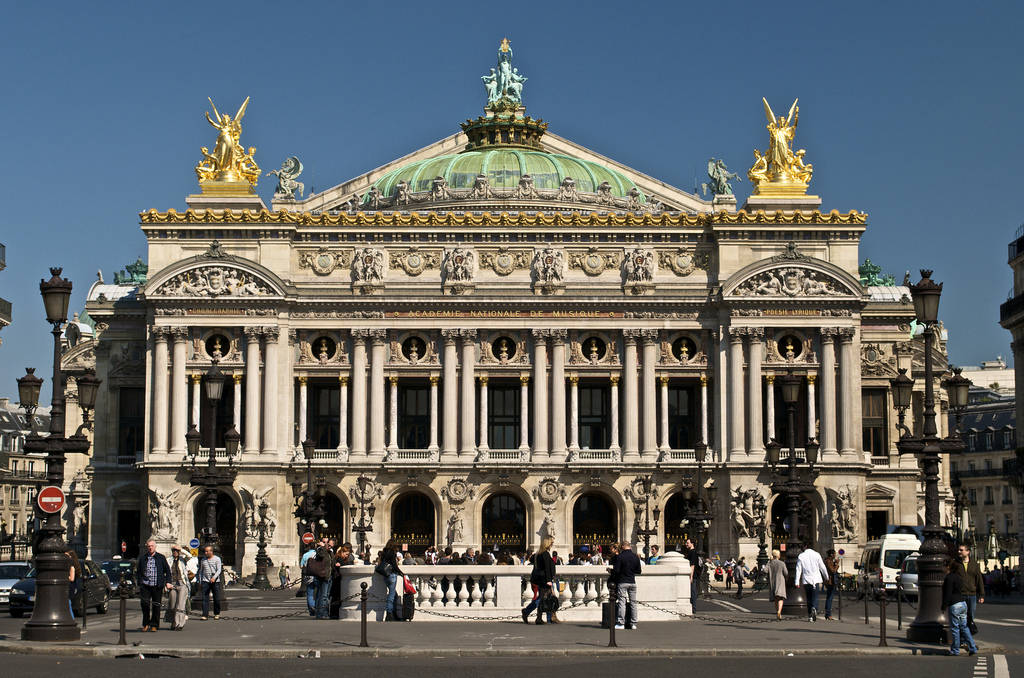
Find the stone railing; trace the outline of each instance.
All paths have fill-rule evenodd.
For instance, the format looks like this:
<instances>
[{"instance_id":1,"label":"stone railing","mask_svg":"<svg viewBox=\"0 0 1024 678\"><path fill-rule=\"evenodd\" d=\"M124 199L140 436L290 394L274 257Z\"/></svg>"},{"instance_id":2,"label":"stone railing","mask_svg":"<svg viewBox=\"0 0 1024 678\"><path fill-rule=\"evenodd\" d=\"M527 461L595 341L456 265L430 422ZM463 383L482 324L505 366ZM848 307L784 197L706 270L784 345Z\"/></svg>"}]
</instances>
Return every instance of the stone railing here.
<instances>
[{"instance_id":1,"label":"stone railing","mask_svg":"<svg viewBox=\"0 0 1024 678\"><path fill-rule=\"evenodd\" d=\"M460 619L516 617L534 596L529 581L531 566L402 566L403 571L417 589L415 596L418 621L444 621L453 617ZM637 578L638 600L655 607L640 606L638 612L642 620L671 620L691 615L689 563L675 552L663 555L655 566L644 565L642 575ZM556 573L560 603L559 618L569 621L599 621L602 617L602 603L608 600L607 569L596 566L559 566ZM341 619L358 620L360 616L358 593L362 582L368 583L368 610L370 620L383 621L387 587L383 577L374 574L371 566L355 566L342 569L342 598L355 597L342 603Z\"/></svg>"}]
</instances>

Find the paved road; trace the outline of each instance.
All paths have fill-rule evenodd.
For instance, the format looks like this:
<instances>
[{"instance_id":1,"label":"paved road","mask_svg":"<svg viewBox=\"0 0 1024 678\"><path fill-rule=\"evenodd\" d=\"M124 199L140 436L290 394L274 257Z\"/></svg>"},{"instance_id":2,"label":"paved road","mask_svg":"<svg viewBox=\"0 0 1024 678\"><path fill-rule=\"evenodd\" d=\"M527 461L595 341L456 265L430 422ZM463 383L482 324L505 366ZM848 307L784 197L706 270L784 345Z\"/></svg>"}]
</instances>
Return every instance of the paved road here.
<instances>
[{"instance_id":1,"label":"paved road","mask_svg":"<svg viewBox=\"0 0 1024 678\"><path fill-rule=\"evenodd\" d=\"M299 677L354 672L362 678L392 678L397 675L418 675L425 670L450 678L478 678L482 675L513 675L520 670L549 673L555 667L560 678L589 678L635 674L674 675L698 671L705 675L738 676L783 675L786 671L815 676L840 675L844 678L873 678L896 674L904 678L1019 678L1024 676L1024 657L983 655L978 657L916 657L858 658L854 661L822 657L764 658L699 658L681 659L643 658L563 658L559 660L523 658L384 658L366 659L360 658L253 660L225 659L142 659L130 657L118 659L62 659L17 656L3 657L5 676L31 676L56 671L79 678L105 678L119 674L144 675L148 678L176 677L196 673L207 678L223 676L253 678Z\"/></svg>"}]
</instances>

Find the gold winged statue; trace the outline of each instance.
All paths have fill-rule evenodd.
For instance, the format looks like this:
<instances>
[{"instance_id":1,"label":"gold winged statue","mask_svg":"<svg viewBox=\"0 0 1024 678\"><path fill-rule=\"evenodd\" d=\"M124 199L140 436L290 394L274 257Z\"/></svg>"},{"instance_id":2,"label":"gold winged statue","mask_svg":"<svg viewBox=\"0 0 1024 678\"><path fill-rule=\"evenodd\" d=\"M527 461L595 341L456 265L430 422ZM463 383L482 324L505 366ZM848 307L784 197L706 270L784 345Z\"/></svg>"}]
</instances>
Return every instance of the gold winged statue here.
<instances>
[{"instance_id":1,"label":"gold winged statue","mask_svg":"<svg viewBox=\"0 0 1024 678\"><path fill-rule=\"evenodd\" d=\"M247 182L251 188L256 185L261 172L253 157L256 148L250 147L247 151L240 143L240 136L242 131L241 120L244 116L249 100L248 96L234 116L219 113L211 99L209 99L213 112L213 117L208 111L205 118L219 132L213 153L210 153L207 147L202 147L203 160L197 165L195 169L201 185L212 183L236 183Z\"/></svg>"},{"instance_id":2,"label":"gold winged statue","mask_svg":"<svg viewBox=\"0 0 1024 678\"><path fill-rule=\"evenodd\" d=\"M794 101L787 116L776 116L765 98L761 98L768 121L769 141L768 151L763 154L758 150L754 151L755 163L747 174L754 187L754 194L804 195L813 172L813 165L804 163L805 150L792 151L791 147L799 117L798 99Z\"/></svg>"}]
</instances>

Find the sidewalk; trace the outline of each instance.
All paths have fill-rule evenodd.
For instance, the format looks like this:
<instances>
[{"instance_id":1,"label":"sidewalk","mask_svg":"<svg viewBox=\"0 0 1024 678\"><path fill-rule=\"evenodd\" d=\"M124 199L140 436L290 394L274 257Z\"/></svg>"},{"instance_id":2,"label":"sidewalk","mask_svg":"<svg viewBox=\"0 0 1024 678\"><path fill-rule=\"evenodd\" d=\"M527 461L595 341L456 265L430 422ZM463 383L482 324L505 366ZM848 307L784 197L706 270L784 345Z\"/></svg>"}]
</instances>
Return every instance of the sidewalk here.
<instances>
[{"instance_id":1,"label":"sidewalk","mask_svg":"<svg viewBox=\"0 0 1024 678\"><path fill-rule=\"evenodd\" d=\"M515 622L451 622L368 623L368 648L359 648L359 622L319 621L309 618L301 607L296 616L248 621L244 618L293 613L296 607L282 600L275 611L267 606L233 610L218 621L191 618L182 632L143 633L138 627L140 616L135 600L128 615L127 646L117 646L117 608L113 605L110 614L92 617L81 642L64 644L27 643L20 640L21 620L0 619L0 653L15 653L110 657L142 653L194 657L283 658L302 656L409 656L557 656L590 655L705 656L880 655L944 654L946 647L908 644L892 623L889 627L888 647L878 647L878 622L868 626L854 620L810 623L796 618L779 622L764 614L700 612L702 619L644 623L642 607L638 631L616 631L617 648L608 648L609 631L593 623L566 623L542 627ZM982 652L1002 652L1002 646L979 642Z\"/></svg>"}]
</instances>

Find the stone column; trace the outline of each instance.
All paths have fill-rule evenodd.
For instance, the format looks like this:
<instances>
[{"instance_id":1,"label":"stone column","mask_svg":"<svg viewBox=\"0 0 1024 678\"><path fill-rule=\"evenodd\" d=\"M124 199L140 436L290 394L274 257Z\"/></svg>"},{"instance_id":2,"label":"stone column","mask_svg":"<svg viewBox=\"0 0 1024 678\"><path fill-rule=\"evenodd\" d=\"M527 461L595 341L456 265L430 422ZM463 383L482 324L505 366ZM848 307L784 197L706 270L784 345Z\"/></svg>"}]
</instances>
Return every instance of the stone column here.
<instances>
[{"instance_id":1,"label":"stone column","mask_svg":"<svg viewBox=\"0 0 1024 678\"><path fill-rule=\"evenodd\" d=\"M702 374L700 377L701 395L701 440L706 444L710 445L708 438L708 423L709 419L708 414L708 401L707 376Z\"/></svg>"},{"instance_id":2,"label":"stone column","mask_svg":"<svg viewBox=\"0 0 1024 678\"><path fill-rule=\"evenodd\" d=\"M480 375L478 378L480 386L479 401L479 442L478 449L482 452L488 451L488 375Z\"/></svg>"},{"instance_id":3,"label":"stone column","mask_svg":"<svg viewBox=\"0 0 1024 678\"><path fill-rule=\"evenodd\" d=\"M746 328L736 327L729 327L728 370L728 409L727 420L729 424L728 439L730 459L739 459L745 455L744 424L743 373L743 338L746 333Z\"/></svg>"},{"instance_id":4,"label":"stone column","mask_svg":"<svg viewBox=\"0 0 1024 678\"><path fill-rule=\"evenodd\" d=\"M428 449L432 452L439 450L438 441L438 409L439 401L438 387L439 377L431 374L430 379L430 423L429 444Z\"/></svg>"},{"instance_id":5,"label":"stone column","mask_svg":"<svg viewBox=\"0 0 1024 678\"><path fill-rule=\"evenodd\" d=\"M774 384L775 374L769 374L765 376L767 388L766 389L766 416L767 420L766 425L768 441L776 439L775 424L775 403Z\"/></svg>"},{"instance_id":6,"label":"stone column","mask_svg":"<svg viewBox=\"0 0 1024 678\"><path fill-rule=\"evenodd\" d=\"M623 331L624 343L624 354L623 377L624 384L623 395L625 401L624 424L623 461L628 462L636 462L640 461L639 450L639 411L638 402L639 398L638 377L637 373L638 365L637 340L639 336L639 330L629 329Z\"/></svg>"},{"instance_id":7,"label":"stone column","mask_svg":"<svg viewBox=\"0 0 1024 678\"><path fill-rule=\"evenodd\" d=\"M657 437L656 380L656 371L658 352L657 340L659 331L651 329L643 329L641 335L643 344L642 373L642 402L643 406L642 427L642 455L645 461L656 461L658 444Z\"/></svg>"},{"instance_id":8,"label":"stone column","mask_svg":"<svg viewBox=\"0 0 1024 678\"><path fill-rule=\"evenodd\" d=\"M534 453L548 453L548 410L547 397L548 389L547 366L547 354L546 350L548 330L533 329L532 333L534 338L533 381L534 434L533 445Z\"/></svg>"},{"instance_id":9,"label":"stone column","mask_svg":"<svg viewBox=\"0 0 1024 678\"><path fill-rule=\"evenodd\" d=\"M840 397L839 408L840 454L849 454L853 453L856 443L854 427L854 409L853 398L861 395L853 393L853 370L860 368L855 361L853 348L854 328L839 328L840 345L839 366L839 389Z\"/></svg>"},{"instance_id":10,"label":"stone column","mask_svg":"<svg viewBox=\"0 0 1024 678\"><path fill-rule=\"evenodd\" d=\"M569 408L570 420L569 424L570 438L569 447L570 451L575 452L579 451L579 411L578 388L579 377L575 374L569 376L570 388L570 401Z\"/></svg>"},{"instance_id":11,"label":"stone column","mask_svg":"<svg viewBox=\"0 0 1024 678\"><path fill-rule=\"evenodd\" d=\"M442 455L449 459L454 459L458 453L458 389L457 372L458 354L457 345L458 329L442 329L441 334L444 342L443 355L443 405L444 409L443 428L443 440Z\"/></svg>"},{"instance_id":12,"label":"stone column","mask_svg":"<svg viewBox=\"0 0 1024 678\"><path fill-rule=\"evenodd\" d=\"M551 421L551 455L555 461L562 460L566 457L566 427L565 374L564 370L566 350L565 341L567 334L566 329L551 329L550 333L551 341L551 397L550 401Z\"/></svg>"},{"instance_id":13,"label":"stone column","mask_svg":"<svg viewBox=\"0 0 1024 678\"><path fill-rule=\"evenodd\" d=\"M300 445L308 438L307 417L308 396L307 387L308 376L297 376L299 387L299 437Z\"/></svg>"},{"instance_id":14,"label":"stone column","mask_svg":"<svg viewBox=\"0 0 1024 678\"><path fill-rule=\"evenodd\" d=\"M277 433L278 413L278 397L279 381L278 377L279 355L279 343L280 331L278 327L263 327L263 332L265 344L264 361L263 418L263 454L276 454L278 450L278 437Z\"/></svg>"},{"instance_id":15,"label":"stone column","mask_svg":"<svg viewBox=\"0 0 1024 678\"><path fill-rule=\"evenodd\" d=\"M152 332L155 340L153 367L153 375L152 408L153 416L152 453L168 453L168 422L169 406L171 401L168 380L169 354L167 340L169 335L167 328L159 327L154 327Z\"/></svg>"},{"instance_id":16,"label":"stone column","mask_svg":"<svg viewBox=\"0 0 1024 678\"><path fill-rule=\"evenodd\" d=\"M342 455L348 451L348 391L349 377L342 374L339 378L339 438L338 451Z\"/></svg>"},{"instance_id":17,"label":"stone column","mask_svg":"<svg viewBox=\"0 0 1024 678\"><path fill-rule=\"evenodd\" d=\"M389 439L388 450L390 451L398 449L398 377L392 374L389 378L390 389L389 392Z\"/></svg>"},{"instance_id":18,"label":"stone column","mask_svg":"<svg viewBox=\"0 0 1024 678\"><path fill-rule=\"evenodd\" d=\"M370 399L369 454L381 457L385 454L385 437L384 433L385 423L385 380L384 373L386 354L386 339L387 331L383 329L371 329L369 333L371 342L370 367Z\"/></svg>"},{"instance_id":19,"label":"stone column","mask_svg":"<svg viewBox=\"0 0 1024 678\"><path fill-rule=\"evenodd\" d=\"M233 415L232 424L236 431L241 430L242 395L242 386L243 376L241 372L232 374L233 386Z\"/></svg>"},{"instance_id":20,"label":"stone column","mask_svg":"<svg viewBox=\"0 0 1024 678\"><path fill-rule=\"evenodd\" d=\"M246 327L244 331L247 341L245 365L245 429L243 441L245 453L258 454L260 449L260 422L261 418L260 401L260 348L261 328L255 327Z\"/></svg>"},{"instance_id":21,"label":"stone column","mask_svg":"<svg viewBox=\"0 0 1024 678\"><path fill-rule=\"evenodd\" d=\"M661 444L659 449L663 456L670 450L669 437L669 415L668 392L669 377L663 375L659 377L660 391L660 426L661 430L660 434Z\"/></svg>"},{"instance_id":22,"label":"stone column","mask_svg":"<svg viewBox=\"0 0 1024 678\"><path fill-rule=\"evenodd\" d=\"M175 327L170 329L173 339L171 382L170 386L171 396L170 454L184 454L186 450L185 443L185 434L187 430L187 394L188 384L186 374L187 347L188 329L183 327ZM201 439L204 443L206 438Z\"/></svg>"},{"instance_id":23,"label":"stone column","mask_svg":"<svg viewBox=\"0 0 1024 678\"><path fill-rule=\"evenodd\" d=\"M749 422L748 423L748 454L764 454L762 415L762 400L761 393L762 383L761 370L763 355L763 348L764 332L763 328L748 328L748 366L747 377Z\"/></svg>"},{"instance_id":24,"label":"stone column","mask_svg":"<svg viewBox=\"0 0 1024 678\"><path fill-rule=\"evenodd\" d=\"M202 373L194 373L190 375L192 398L192 403L190 421L190 425L199 429L200 421L201 387Z\"/></svg>"},{"instance_id":25,"label":"stone column","mask_svg":"<svg viewBox=\"0 0 1024 678\"><path fill-rule=\"evenodd\" d=\"M353 339L352 368L352 453L358 455L365 455L367 451L367 414L366 410L367 400L367 386L366 381L367 361L366 338L369 332L364 329L356 329L351 332Z\"/></svg>"},{"instance_id":26,"label":"stone column","mask_svg":"<svg viewBox=\"0 0 1024 678\"><path fill-rule=\"evenodd\" d=\"M821 339L820 391L823 399L820 414L820 433L821 455L833 454L837 453L836 442L836 382L835 378L836 364L835 347L834 340L838 333L838 328L824 327L820 329Z\"/></svg>"},{"instance_id":27,"label":"stone column","mask_svg":"<svg viewBox=\"0 0 1024 678\"><path fill-rule=\"evenodd\" d=\"M521 388L520 397L520 437L521 439L519 448L521 452L528 452L530 447L529 444L529 385L530 377L527 375L520 375Z\"/></svg>"},{"instance_id":28,"label":"stone column","mask_svg":"<svg viewBox=\"0 0 1024 678\"><path fill-rule=\"evenodd\" d=\"M613 374L610 378L610 404L611 414L610 445L611 450L616 451L620 451L619 430L619 376Z\"/></svg>"},{"instance_id":29,"label":"stone column","mask_svg":"<svg viewBox=\"0 0 1024 678\"><path fill-rule=\"evenodd\" d=\"M816 423L815 387L816 375L807 374L807 415L808 419L807 430L807 435L808 439L817 438Z\"/></svg>"},{"instance_id":30,"label":"stone column","mask_svg":"<svg viewBox=\"0 0 1024 678\"><path fill-rule=\"evenodd\" d=\"M472 460L476 452L476 414L475 410L476 390L474 374L476 356L475 355L475 341L477 334L476 329L463 329L459 331L462 338L462 366L460 455L468 455Z\"/></svg>"}]
</instances>

